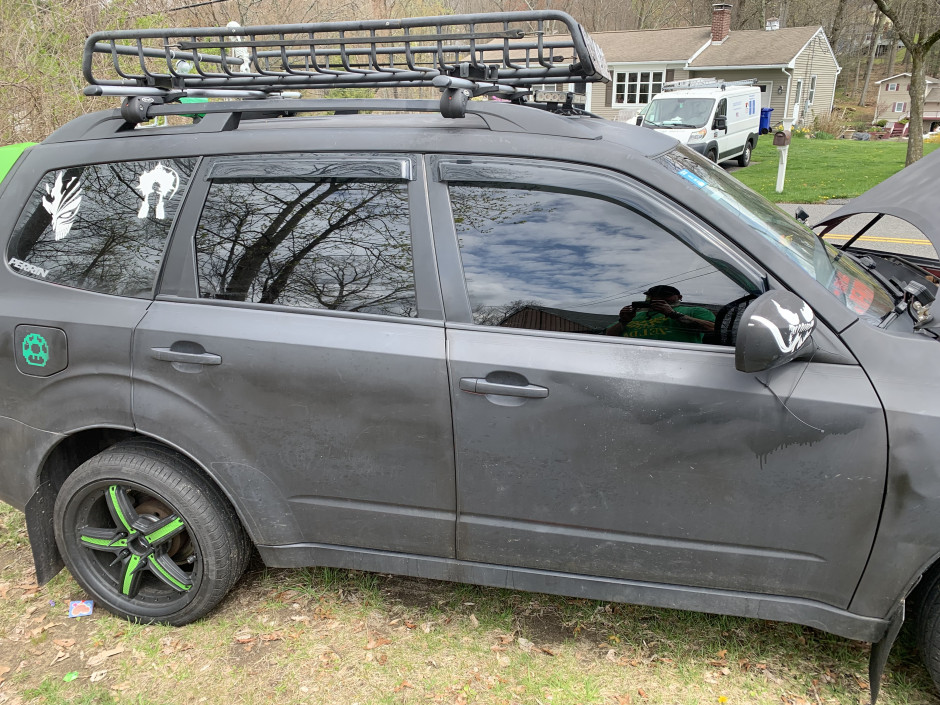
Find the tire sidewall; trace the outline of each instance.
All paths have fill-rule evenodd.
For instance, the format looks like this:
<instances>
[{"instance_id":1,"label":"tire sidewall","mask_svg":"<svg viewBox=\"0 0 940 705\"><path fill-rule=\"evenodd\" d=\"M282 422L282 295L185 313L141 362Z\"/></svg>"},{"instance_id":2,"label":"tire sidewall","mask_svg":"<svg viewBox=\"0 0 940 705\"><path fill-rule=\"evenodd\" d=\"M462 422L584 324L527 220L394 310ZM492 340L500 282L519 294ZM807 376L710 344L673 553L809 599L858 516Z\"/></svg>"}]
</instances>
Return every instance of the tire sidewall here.
<instances>
[{"instance_id":1,"label":"tire sidewall","mask_svg":"<svg viewBox=\"0 0 940 705\"><path fill-rule=\"evenodd\" d=\"M201 518L206 512L206 506L193 506L192 495L209 502L213 494L202 491L189 496L176 491L167 478L181 475L179 469L166 467L159 473L144 473L126 463L127 453L105 453L86 462L66 479L55 502L54 525L57 544L67 566L79 585L103 607L117 615L133 621L156 622L179 625L192 621L211 609L219 600L208 584L219 579L218 572L223 567L217 564L223 557L213 556L209 550L211 544ZM154 496L170 507L184 522L197 557L192 569L193 587L179 598L170 600L163 606L123 597L101 569L95 569L96 552L80 545L78 541L79 529L87 510L110 485L128 487ZM199 482L197 477L183 477L187 483Z\"/></svg>"}]
</instances>

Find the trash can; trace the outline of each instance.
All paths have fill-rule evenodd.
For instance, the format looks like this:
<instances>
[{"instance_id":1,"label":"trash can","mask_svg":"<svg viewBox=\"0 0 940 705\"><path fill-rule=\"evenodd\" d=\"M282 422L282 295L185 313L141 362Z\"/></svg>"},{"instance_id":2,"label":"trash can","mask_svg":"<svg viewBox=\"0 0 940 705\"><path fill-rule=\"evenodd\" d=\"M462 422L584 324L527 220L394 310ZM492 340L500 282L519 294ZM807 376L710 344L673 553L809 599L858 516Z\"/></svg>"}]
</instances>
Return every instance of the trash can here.
<instances>
[{"instance_id":1,"label":"trash can","mask_svg":"<svg viewBox=\"0 0 940 705\"><path fill-rule=\"evenodd\" d=\"M770 132L770 116L773 111L773 108L761 108L761 112L759 126L759 134L765 134Z\"/></svg>"}]
</instances>

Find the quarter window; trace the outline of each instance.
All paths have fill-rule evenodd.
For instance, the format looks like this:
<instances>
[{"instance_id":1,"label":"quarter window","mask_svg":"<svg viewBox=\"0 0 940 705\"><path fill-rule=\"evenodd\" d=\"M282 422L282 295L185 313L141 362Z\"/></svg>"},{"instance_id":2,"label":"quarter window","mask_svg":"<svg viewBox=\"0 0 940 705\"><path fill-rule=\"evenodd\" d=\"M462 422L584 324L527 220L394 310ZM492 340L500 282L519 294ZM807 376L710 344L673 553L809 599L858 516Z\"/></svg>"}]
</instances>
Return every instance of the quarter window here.
<instances>
[{"instance_id":1,"label":"quarter window","mask_svg":"<svg viewBox=\"0 0 940 705\"><path fill-rule=\"evenodd\" d=\"M683 306L707 308L714 317L723 306L748 294L706 259L641 214L613 201L586 194L535 186L510 184L454 183L448 186L474 322L480 325L582 333L602 333L618 320L620 308L645 299L645 292L655 285L669 285L681 290Z\"/></svg>"},{"instance_id":2,"label":"quarter window","mask_svg":"<svg viewBox=\"0 0 940 705\"><path fill-rule=\"evenodd\" d=\"M196 255L201 298L413 317L417 315L406 183L392 181L332 179L265 179L222 180L213 182L196 233Z\"/></svg>"},{"instance_id":3,"label":"quarter window","mask_svg":"<svg viewBox=\"0 0 940 705\"><path fill-rule=\"evenodd\" d=\"M136 297L151 297L173 221L181 203L195 165L195 159L109 163L51 171L39 183L16 227L8 252L8 264L19 274L62 285L111 294Z\"/></svg>"}]
</instances>

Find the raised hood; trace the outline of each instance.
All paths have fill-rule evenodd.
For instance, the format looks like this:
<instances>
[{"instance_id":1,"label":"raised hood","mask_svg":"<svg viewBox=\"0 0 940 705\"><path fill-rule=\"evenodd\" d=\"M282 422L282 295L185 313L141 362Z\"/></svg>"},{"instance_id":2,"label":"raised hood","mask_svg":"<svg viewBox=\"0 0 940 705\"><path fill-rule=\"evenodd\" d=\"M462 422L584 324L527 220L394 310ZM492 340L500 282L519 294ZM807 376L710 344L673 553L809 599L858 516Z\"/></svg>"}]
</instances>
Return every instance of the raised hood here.
<instances>
[{"instance_id":1,"label":"raised hood","mask_svg":"<svg viewBox=\"0 0 940 705\"><path fill-rule=\"evenodd\" d=\"M814 224L813 229L824 225L827 232L850 216L866 213L888 215L902 219L917 227L940 253L940 198L937 193L940 186L940 148L857 197L825 218Z\"/></svg>"}]
</instances>

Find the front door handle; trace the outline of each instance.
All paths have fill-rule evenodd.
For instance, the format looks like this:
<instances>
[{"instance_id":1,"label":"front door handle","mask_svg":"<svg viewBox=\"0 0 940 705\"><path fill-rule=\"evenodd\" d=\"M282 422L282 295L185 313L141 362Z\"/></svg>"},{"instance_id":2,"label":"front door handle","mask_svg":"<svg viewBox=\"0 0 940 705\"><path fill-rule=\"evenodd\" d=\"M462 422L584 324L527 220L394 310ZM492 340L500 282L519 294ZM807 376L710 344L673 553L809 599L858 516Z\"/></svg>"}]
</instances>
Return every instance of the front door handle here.
<instances>
[{"instance_id":1,"label":"front door handle","mask_svg":"<svg viewBox=\"0 0 940 705\"><path fill-rule=\"evenodd\" d=\"M460 378L459 383L459 388L464 391L480 394L488 394L529 398L546 398L549 394L548 388L535 385L518 385L489 382L484 378Z\"/></svg>"},{"instance_id":2,"label":"front door handle","mask_svg":"<svg viewBox=\"0 0 940 705\"><path fill-rule=\"evenodd\" d=\"M175 351L170 348L151 348L151 356L158 360L174 362L200 364L203 365L220 365L222 361L221 356L207 352L199 353L195 353Z\"/></svg>"}]
</instances>

